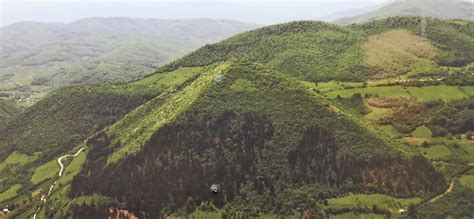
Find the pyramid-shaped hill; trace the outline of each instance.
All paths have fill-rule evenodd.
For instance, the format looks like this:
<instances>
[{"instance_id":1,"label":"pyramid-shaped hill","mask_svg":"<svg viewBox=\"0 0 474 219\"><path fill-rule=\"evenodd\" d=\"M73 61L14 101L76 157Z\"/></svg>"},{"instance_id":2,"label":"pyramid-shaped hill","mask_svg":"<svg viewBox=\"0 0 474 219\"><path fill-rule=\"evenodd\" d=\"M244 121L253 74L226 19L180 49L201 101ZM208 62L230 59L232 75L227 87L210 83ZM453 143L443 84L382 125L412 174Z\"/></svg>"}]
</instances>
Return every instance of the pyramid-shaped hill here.
<instances>
[{"instance_id":1,"label":"pyramid-shaped hill","mask_svg":"<svg viewBox=\"0 0 474 219\"><path fill-rule=\"evenodd\" d=\"M395 143L389 144L387 140L361 125L358 120L333 103L306 88L300 81L257 64L246 62L226 62L206 67L199 77L175 95L161 96L148 102L130 113L117 123L88 141L88 155L80 173L73 179L69 195L72 199L96 194L112 198L122 207L154 217L164 210L175 212L187 205L190 200L196 203L211 201L219 208L226 203L238 203L274 212L290 210L316 197L329 197L348 192L377 192L399 196L428 195L441 192L445 185L443 177L424 158L398 150ZM208 188L213 184L219 184L220 192L216 195L211 195ZM104 210L109 203L96 203L96 209Z\"/></svg>"}]
</instances>

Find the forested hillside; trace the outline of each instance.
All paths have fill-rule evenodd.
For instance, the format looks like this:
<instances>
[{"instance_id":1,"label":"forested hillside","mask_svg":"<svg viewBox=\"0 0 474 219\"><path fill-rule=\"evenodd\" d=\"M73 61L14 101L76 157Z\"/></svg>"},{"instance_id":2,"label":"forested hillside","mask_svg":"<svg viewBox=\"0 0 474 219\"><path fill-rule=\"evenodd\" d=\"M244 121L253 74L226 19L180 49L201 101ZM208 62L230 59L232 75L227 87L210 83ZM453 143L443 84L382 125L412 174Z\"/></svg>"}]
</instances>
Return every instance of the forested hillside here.
<instances>
[{"instance_id":1,"label":"forested hillside","mask_svg":"<svg viewBox=\"0 0 474 219\"><path fill-rule=\"evenodd\" d=\"M153 74L133 82L104 85L86 85L67 87L52 93L7 124L6 135L0 137L0 146L5 153L0 156L0 205L16 206L9 217L27 218L35 214L40 218L111 218L124 216L146 218L261 218L384 217L473 217L474 166L473 112L474 84L474 34L472 21L427 19L416 17L395 17L359 25L341 26L313 21L301 21L275 25L239 34L216 44L207 45L182 58L165 65ZM61 172L57 158L63 155L65 169ZM217 195L208 191L213 184L219 185ZM428 24L427 29L418 29L424 24Z\"/></svg>"},{"instance_id":2,"label":"forested hillside","mask_svg":"<svg viewBox=\"0 0 474 219\"><path fill-rule=\"evenodd\" d=\"M451 66L460 67L468 65L474 61L474 23L469 21L443 21L436 19L427 19L425 32L422 31L423 19L418 17L396 17L360 25L353 25L345 27L312 21L301 21L271 26L244 33L215 44L208 45L162 68L163 72L185 66L202 66L218 61L227 60L232 58L243 59L263 63L272 68L308 81L317 82L334 80L351 81L362 81L373 78L384 78L407 74L440 73L446 72L441 66ZM379 67L387 65L384 61L396 66L386 68ZM374 63L373 59L382 59L382 62ZM393 29L393 33L383 33ZM391 43L393 48L387 48ZM405 39L398 43L398 39ZM398 29L404 29L401 33ZM383 56L384 51L387 55Z\"/></svg>"},{"instance_id":3,"label":"forested hillside","mask_svg":"<svg viewBox=\"0 0 474 219\"><path fill-rule=\"evenodd\" d=\"M21 112L21 111L22 110L15 106L15 104L11 101L3 99L0 98L0 130L5 126L6 122L16 115L17 114Z\"/></svg>"},{"instance_id":4,"label":"forested hillside","mask_svg":"<svg viewBox=\"0 0 474 219\"><path fill-rule=\"evenodd\" d=\"M97 194L114 199L123 207L134 212L142 212L150 217L156 217L161 214L178 211L190 201L197 203L211 203L221 209L226 204L253 206L268 213L290 214L296 206L307 206L307 197L333 197L346 192L381 192L400 196L427 195L441 191L444 186L444 178L423 157L400 152L404 147L400 142L389 145L386 139L361 126L356 118L346 114L342 109L307 89L301 82L255 64L239 62L221 65L205 73L183 90L180 97L170 99L158 107L148 106L152 101L132 112L121 121L88 141L89 153L82 170L72 182L70 199ZM223 193L214 197L210 196L207 187L213 183L219 183ZM89 212L85 206L80 205L73 207L75 214L84 216L81 212ZM323 214L314 206L307 209L314 215ZM103 181L103 177L111 177L113 180ZM142 120L147 122L129 123Z\"/></svg>"}]
</instances>

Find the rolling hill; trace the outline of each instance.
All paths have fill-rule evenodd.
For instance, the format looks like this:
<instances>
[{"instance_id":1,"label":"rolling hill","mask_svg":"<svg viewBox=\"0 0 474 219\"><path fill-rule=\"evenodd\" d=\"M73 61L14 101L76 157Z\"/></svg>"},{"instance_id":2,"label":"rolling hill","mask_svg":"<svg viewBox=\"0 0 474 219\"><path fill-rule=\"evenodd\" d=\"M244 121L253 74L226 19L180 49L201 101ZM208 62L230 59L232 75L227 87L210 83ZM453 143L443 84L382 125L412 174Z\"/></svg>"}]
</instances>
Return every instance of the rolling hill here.
<instances>
[{"instance_id":1,"label":"rolling hill","mask_svg":"<svg viewBox=\"0 0 474 219\"><path fill-rule=\"evenodd\" d=\"M167 71L183 66L200 66L233 58L242 59L263 63L270 67L287 74L295 76L301 79L316 82L335 80L348 81L362 81L373 78L382 77L394 77L408 73L415 74L421 73L442 72L441 66L450 66L461 67L466 66L474 61L474 43L473 22L467 21L444 21L436 19L426 19L428 29L423 33L420 28L423 21L420 17L395 17L360 25L355 25L344 27L321 22L309 21L301 21L267 27L240 34L215 44L207 45L182 58L162 67L160 71ZM388 48L395 38L405 40L397 42L392 49ZM386 66L387 62L398 66ZM390 30L396 31L391 33L383 33ZM392 35L392 39L383 37ZM401 33L398 29L405 29Z\"/></svg>"},{"instance_id":2,"label":"rolling hill","mask_svg":"<svg viewBox=\"0 0 474 219\"><path fill-rule=\"evenodd\" d=\"M0 92L20 98L20 94L12 94L12 91L20 91L23 97L43 92L48 88L74 84L93 84L134 80L139 79L153 72L155 68L181 56L201 46L256 27L258 25L226 20L199 19L195 20L172 20L121 18L88 18L69 23L46 23L24 22L14 24L0 28L2 43L0 49Z\"/></svg>"},{"instance_id":3,"label":"rolling hill","mask_svg":"<svg viewBox=\"0 0 474 219\"><path fill-rule=\"evenodd\" d=\"M7 124L9 132L0 139L0 146L4 153L0 158L0 204L16 206L10 217L25 218L37 213L39 218L100 218L131 214L145 218L168 217L268 217L344 217L434 216L470 217L473 202L469 185L474 157L471 127L473 119L474 82L473 77L473 21L426 19L431 28L422 33L418 28L422 21L420 17L395 17L358 25L342 26L312 21L293 22L265 27L240 34L215 44L207 45L161 68L155 73L134 82L106 85L85 85L62 88L26 110ZM64 176L59 177L56 159L64 154L77 154L65 160ZM219 184L220 190L216 196L208 192L211 184ZM453 208L450 203L461 205ZM47 202L40 200L43 194Z\"/></svg>"},{"instance_id":4,"label":"rolling hill","mask_svg":"<svg viewBox=\"0 0 474 219\"><path fill-rule=\"evenodd\" d=\"M334 22L338 24L349 24L358 23L358 24L380 19L396 16L423 16L444 19L455 19L474 20L474 5L472 2L468 2L453 0L409 0L407 1L396 1L380 8L369 12L354 16L336 19Z\"/></svg>"}]
</instances>

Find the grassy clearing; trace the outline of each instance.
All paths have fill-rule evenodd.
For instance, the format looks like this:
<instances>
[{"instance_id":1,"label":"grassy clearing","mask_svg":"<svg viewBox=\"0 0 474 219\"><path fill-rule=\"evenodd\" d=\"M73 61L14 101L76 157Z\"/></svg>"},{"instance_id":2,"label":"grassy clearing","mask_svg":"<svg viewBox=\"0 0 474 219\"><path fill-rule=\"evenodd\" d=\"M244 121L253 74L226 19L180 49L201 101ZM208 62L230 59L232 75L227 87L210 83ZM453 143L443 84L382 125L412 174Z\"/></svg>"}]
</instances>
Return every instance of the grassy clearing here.
<instances>
[{"instance_id":1,"label":"grassy clearing","mask_svg":"<svg viewBox=\"0 0 474 219\"><path fill-rule=\"evenodd\" d=\"M16 184L12 186L11 187L0 194L0 202L1 202L8 199L15 197L17 195L17 191L23 186L19 184Z\"/></svg>"},{"instance_id":2,"label":"grassy clearing","mask_svg":"<svg viewBox=\"0 0 474 219\"><path fill-rule=\"evenodd\" d=\"M432 133L430 129L424 125L417 128L412 132L412 136L418 138L430 138L432 137Z\"/></svg>"},{"instance_id":3,"label":"grassy clearing","mask_svg":"<svg viewBox=\"0 0 474 219\"><path fill-rule=\"evenodd\" d=\"M383 108L370 107L371 112L370 113L365 115L364 117L369 120L376 121L380 120L380 119L385 117L386 116L390 113L391 109Z\"/></svg>"},{"instance_id":4,"label":"grassy clearing","mask_svg":"<svg viewBox=\"0 0 474 219\"><path fill-rule=\"evenodd\" d=\"M331 91L344 89L349 88L361 88L363 85L363 83L357 82L343 82L336 81L332 81L328 82L323 82L315 84L310 82L304 82L306 86L308 83L313 85L313 87L323 92L327 92Z\"/></svg>"},{"instance_id":5,"label":"grassy clearing","mask_svg":"<svg viewBox=\"0 0 474 219\"><path fill-rule=\"evenodd\" d=\"M334 91L326 93L327 96L331 98L336 98L338 95L343 98L347 98L351 97L354 93L359 93L363 96L367 95L365 94L377 95L381 97L405 97L409 99L410 95L403 87L399 86L384 86L382 87L371 87L363 88L347 89Z\"/></svg>"},{"instance_id":6,"label":"grassy clearing","mask_svg":"<svg viewBox=\"0 0 474 219\"><path fill-rule=\"evenodd\" d=\"M165 88L173 86L176 86L181 84L188 79L196 75L204 69L201 67L184 67L186 68L181 68L171 72L154 74L141 80L130 83L131 86L137 85L152 86L156 86Z\"/></svg>"},{"instance_id":7,"label":"grassy clearing","mask_svg":"<svg viewBox=\"0 0 474 219\"><path fill-rule=\"evenodd\" d=\"M54 159L46 163L39 167L34 170L34 173L31 179L31 182L36 185L37 184L47 179L48 179L52 178L56 176L58 171L59 171L59 167L57 163L56 159Z\"/></svg>"},{"instance_id":8,"label":"grassy clearing","mask_svg":"<svg viewBox=\"0 0 474 219\"><path fill-rule=\"evenodd\" d=\"M474 175L461 175L463 176L459 177L459 182L460 180L461 185L474 189Z\"/></svg>"},{"instance_id":9,"label":"grassy clearing","mask_svg":"<svg viewBox=\"0 0 474 219\"><path fill-rule=\"evenodd\" d=\"M431 45L429 41L406 30L398 29L371 36L367 42L362 45L364 60L367 64L381 70L382 75L394 76L404 74L408 72L414 74L422 72L434 72L431 70L437 68L433 61L437 54L436 49Z\"/></svg>"},{"instance_id":10,"label":"grassy clearing","mask_svg":"<svg viewBox=\"0 0 474 219\"><path fill-rule=\"evenodd\" d=\"M7 157L4 161L0 163L0 172L4 170L4 168L8 166L9 165L23 165L33 161L38 158L34 154L33 156L29 156L25 154L20 153L15 151Z\"/></svg>"},{"instance_id":11,"label":"grassy clearing","mask_svg":"<svg viewBox=\"0 0 474 219\"><path fill-rule=\"evenodd\" d=\"M153 132L149 130L157 130L162 126L173 120L183 113L184 113L187 108L191 106L198 97L203 92L215 82L216 78L222 74L230 65L228 64L222 64L206 72L200 77L194 81L182 91L175 94L158 107L155 106L156 102L160 102L161 97L158 97L137 108L114 125L109 128L108 133L112 135L112 133L119 133L114 141L114 145L120 143L121 147L115 150L108 158L108 163L114 163L124 157L124 156L138 152L147 139L149 139ZM146 111L151 111L144 117Z\"/></svg>"},{"instance_id":12,"label":"grassy clearing","mask_svg":"<svg viewBox=\"0 0 474 219\"><path fill-rule=\"evenodd\" d=\"M196 211L191 214L190 215L188 218L203 219L221 219L222 217L222 212L220 211L208 212L200 211ZM169 218L168 216L167 218Z\"/></svg>"},{"instance_id":13,"label":"grassy clearing","mask_svg":"<svg viewBox=\"0 0 474 219\"><path fill-rule=\"evenodd\" d=\"M460 87L460 89L469 96L474 96L474 86L464 86Z\"/></svg>"},{"instance_id":14,"label":"grassy clearing","mask_svg":"<svg viewBox=\"0 0 474 219\"><path fill-rule=\"evenodd\" d=\"M399 209L404 208L405 210L407 206L412 203L417 204L421 202L421 198L394 198L390 196L382 194L350 194L344 197L328 199L329 206L333 208L355 208L366 207L371 208L374 204L381 208L389 210L393 213L397 214Z\"/></svg>"},{"instance_id":15,"label":"grassy clearing","mask_svg":"<svg viewBox=\"0 0 474 219\"><path fill-rule=\"evenodd\" d=\"M450 149L443 145L435 145L437 146L432 146L428 148L421 148L422 154L426 157L430 159L434 159L438 158L445 157L449 156L451 153Z\"/></svg>"},{"instance_id":16,"label":"grassy clearing","mask_svg":"<svg viewBox=\"0 0 474 219\"><path fill-rule=\"evenodd\" d=\"M440 85L438 86L433 86L419 87L421 88L415 87L409 87L407 88L411 95L415 97L420 101L426 101L441 100L446 101L455 99L459 99L468 98L468 96L462 91L461 91L459 87L455 86Z\"/></svg>"},{"instance_id":17,"label":"grassy clearing","mask_svg":"<svg viewBox=\"0 0 474 219\"><path fill-rule=\"evenodd\" d=\"M361 219L375 219L384 218L384 216L371 213L372 214L358 214L351 212L347 213L337 215L333 215L328 218L335 219L352 219L356 218Z\"/></svg>"}]
</instances>

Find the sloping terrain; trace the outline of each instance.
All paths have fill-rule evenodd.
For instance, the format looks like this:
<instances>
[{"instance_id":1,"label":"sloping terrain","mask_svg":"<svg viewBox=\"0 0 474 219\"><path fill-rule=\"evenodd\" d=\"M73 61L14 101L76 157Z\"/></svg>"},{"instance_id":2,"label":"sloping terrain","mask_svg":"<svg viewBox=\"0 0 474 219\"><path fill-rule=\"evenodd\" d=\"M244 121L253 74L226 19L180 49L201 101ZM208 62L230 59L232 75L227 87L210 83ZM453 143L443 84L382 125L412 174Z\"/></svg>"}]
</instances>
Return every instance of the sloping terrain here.
<instances>
[{"instance_id":1,"label":"sloping terrain","mask_svg":"<svg viewBox=\"0 0 474 219\"><path fill-rule=\"evenodd\" d=\"M474 6L473 2L453 0L409 0L407 1L396 1L380 8L360 15L349 17L340 18L334 21L335 23L342 24L362 23L394 16L424 16L442 19L455 19L474 20Z\"/></svg>"},{"instance_id":2,"label":"sloping terrain","mask_svg":"<svg viewBox=\"0 0 474 219\"><path fill-rule=\"evenodd\" d=\"M424 33L421 28L423 21L420 17L396 17L360 25L355 25L344 27L313 21L302 21L276 25L255 30L244 33L215 44L207 45L184 57L163 67L160 71L167 71L186 66L204 66L215 62L235 58L259 62L284 73L295 76L301 79L316 82L333 80L352 81L362 81L375 77L393 77L405 74L412 70L419 72L442 71L439 66L464 66L474 62L474 41L473 22L465 21L443 21L436 19L429 19L425 20L427 27ZM387 63L375 63L374 69L373 57L378 57L377 51L386 53L385 61L397 65L384 69L377 68ZM383 46L388 47L387 42L397 38L396 35L405 39L392 44L389 50ZM391 30L395 32L383 34Z\"/></svg>"},{"instance_id":3,"label":"sloping terrain","mask_svg":"<svg viewBox=\"0 0 474 219\"><path fill-rule=\"evenodd\" d=\"M17 113L18 115L21 111L22 110L17 107L16 107L14 103L11 101L3 99L0 98L0 130L5 126L6 122L16 115Z\"/></svg>"},{"instance_id":4,"label":"sloping terrain","mask_svg":"<svg viewBox=\"0 0 474 219\"><path fill-rule=\"evenodd\" d=\"M473 89L472 67L473 55L473 23L468 21L445 21L412 17L396 17L364 24L343 27L319 22L303 21L271 26L244 33L215 44L208 45L161 68L158 72L140 80L124 84L93 86L75 86L62 89L36 104L9 124L13 129L0 142L6 150L0 169L5 177L11 174L19 177L1 178L0 201L3 205L19 204L12 217L26 218L38 212L39 218L90 218L117 217L122 214L151 218L162 217L268 217L291 216L300 217L363 216L382 217L412 215L433 216L427 213L438 205L428 203L431 198L446 194L438 200L444 203L455 198L457 203L466 203L462 208L470 208L470 200L456 194L469 183L469 163L474 163L474 149L470 132ZM77 153L81 147L85 149L76 156L63 160L64 175L59 177L56 159L63 155ZM211 184L219 184L219 193L213 196L208 190ZM467 210L456 214L448 210L445 216L471 216ZM424 32L418 29L424 21L431 25ZM463 176L463 184L451 183ZM47 202L40 201L42 196L47 198Z\"/></svg>"},{"instance_id":5,"label":"sloping terrain","mask_svg":"<svg viewBox=\"0 0 474 219\"><path fill-rule=\"evenodd\" d=\"M400 152L395 145L388 145L386 141L358 123L356 118L347 115L320 96L310 91L299 81L269 70L258 64L238 62L220 65L202 75L176 96L170 98L158 107L151 107L152 101L133 111L122 120L88 141L89 153L82 170L71 184L71 199L97 194L112 198L126 208L153 217L162 214L156 209L164 209L174 212L185 206L188 199L198 203L211 201L218 208L229 202L236 204L251 205L272 212L291 214L293 206L305 205L303 200L312 196L330 196L348 191L369 192L382 192L401 195L426 195L440 191L444 186L444 178L424 158ZM213 182L220 185L221 193L216 197L209 196L208 188ZM84 216L92 212L80 205L73 208L74 214ZM141 119L129 120L139 114ZM108 207L99 202L97 206ZM103 181L104 177L112 180Z\"/></svg>"},{"instance_id":6,"label":"sloping terrain","mask_svg":"<svg viewBox=\"0 0 474 219\"><path fill-rule=\"evenodd\" d=\"M93 84L123 81L137 80L153 72L155 68L179 57L207 43L215 42L232 35L258 27L254 24L242 23L234 21L202 19L192 20L172 20L121 18L89 18L66 24L60 23L45 23L23 22L0 28L2 43L0 49L0 91L17 99L11 91L19 91L25 97L43 92L53 86L61 86L73 84Z\"/></svg>"}]
</instances>

